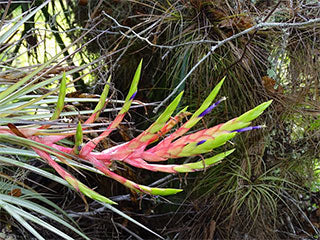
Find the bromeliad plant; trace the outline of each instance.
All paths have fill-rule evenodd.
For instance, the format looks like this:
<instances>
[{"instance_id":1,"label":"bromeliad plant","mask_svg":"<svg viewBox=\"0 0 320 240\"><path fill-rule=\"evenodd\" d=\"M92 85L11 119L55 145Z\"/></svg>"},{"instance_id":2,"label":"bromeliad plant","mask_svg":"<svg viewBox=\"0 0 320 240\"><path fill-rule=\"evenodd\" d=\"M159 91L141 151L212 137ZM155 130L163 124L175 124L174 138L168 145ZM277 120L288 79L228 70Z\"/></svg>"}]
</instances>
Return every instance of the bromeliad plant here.
<instances>
[{"instance_id":1,"label":"bromeliad plant","mask_svg":"<svg viewBox=\"0 0 320 240\"><path fill-rule=\"evenodd\" d=\"M195 156L209 152L218 147L223 145L229 140L241 132L259 128L263 126L249 126L252 120L256 118L270 105L271 101L263 103L242 115L227 122L208 129L201 130L191 134L185 135L192 127L221 102L224 98L212 104L222 85L224 80L220 81L196 112L183 124L172 133L168 134L171 129L187 115L186 107L176 115L171 117L178 105L183 93L179 94L151 126L137 137L125 143L112 147L101 152L94 151L96 146L113 131L118 127L131 105L137 92L137 87L140 76L142 64L142 60L137 69L124 104L118 115L102 134L86 143L83 143L83 127L79 121L76 131L66 131L59 135L43 135L43 131L49 128L50 124L39 127L18 127L11 123L6 127L0 127L0 134L2 138L9 138L13 142L19 143L22 139L42 158L51 166L70 184L77 190L88 197L110 204L116 204L111 200L98 194L83 184L61 166L57 161L58 160L70 166L69 160L76 159L88 162L104 174L131 189L138 192L156 195L169 195L179 193L182 189L162 188L153 188L135 183L117 174L112 170L114 166L113 162L120 161L142 169L172 173L183 173L200 171L212 166L223 159L234 151L234 149L220 153L212 157L191 163L176 165L157 164L153 162L162 162L168 159ZM93 123L104 109L109 89L110 77L107 85L106 84L100 99L92 114L84 123L85 125ZM51 120L58 119L64 107L64 101L66 93L66 79L64 75L61 83L57 106ZM75 135L75 143L73 148L60 145L58 142L71 135ZM159 143L150 148L146 147L162 138Z\"/></svg>"}]
</instances>

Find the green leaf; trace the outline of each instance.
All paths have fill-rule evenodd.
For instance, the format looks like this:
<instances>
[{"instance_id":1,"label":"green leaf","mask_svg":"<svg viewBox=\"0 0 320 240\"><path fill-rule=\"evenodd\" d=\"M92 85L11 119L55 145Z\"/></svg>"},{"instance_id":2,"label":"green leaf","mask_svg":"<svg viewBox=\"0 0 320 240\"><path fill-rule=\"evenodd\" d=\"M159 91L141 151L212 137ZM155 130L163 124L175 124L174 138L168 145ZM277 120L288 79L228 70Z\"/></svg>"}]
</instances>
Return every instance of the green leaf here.
<instances>
[{"instance_id":1,"label":"green leaf","mask_svg":"<svg viewBox=\"0 0 320 240\"><path fill-rule=\"evenodd\" d=\"M91 189L82 183L78 181L78 186L80 191L85 195L95 200L109 204L113 204L117 205L117 203L113 201L108 198L101 195Z\"/></svg>"},{"instance_id":2,"label":"green leaf","mask_svg":"<svg viewBox=\"0 0 320 240\"><path fill-rule=\"evenodd\" d=\"M234 152L235 149L233 149L216 155L210 158L204 159L204 160L192 163L184 164L174 167L174 171L175 170L178 172L189 172L202 170L222 160L233 152Z\"/></svg>"},{"instance_id":3,"label":"green leaf","mask_svg":"<svg viewBox=\"0 0 320 240\"><path fill-rule=\"evenodd\" d=\"M52 211L40 205L35 203L28 200L22 199L21 197L17 197L1 194L0 195L0 199L9 203L23 207L36 212L53 220L59 223L75 232L86 239L90 239L84 235L84 234L74 227L60 217Z\"/></svg>"},{"instance_id":4,"label":"green leaf","mask_svg":"<svg viewBox=\"0 0 320 240\"><path fill-rule=\"evenodd\" d=\"M217 136L213 139L209 139L203 143L199 145L196 144L198 144L197 142L193 142L185 146L181 152L181 153L178 154L180 158L181 157L192 156L204 153L209 152L215 148L216 148L223 145L229 140L234 137L237 133L235 132L231 133L222 133L221 135Z\"/></svg>"},{"instance_id":5,"label":"green leaf","mask_svg":"<svg viewBox=\"0 0 320 240\"><path fill-rule=\"evenodd\" d=\"M107 83L104 87L103 91L101 95L98 103L95 108L93 113L97 113L98 112L100 113L104 107L108 93L109 93L110 84L111 80L111 74L107 81ZM95 119L95 120L99 117L98 113Z\"/></svg>"},{"instance_id":6,"label":"green leaf","mask_svg":"<svg viewBox=\"0 0 320 240\"><path fill-rule=\"evenodd\" d=\"M9 30L0 36L0 43L3 44L11 35L17 31L19 27L20 27L29 19L50 2L49 0L46 1L38 7L36 8L27 15L20 20L21 21L16 22L14 26L10 27Z\"/></svg>"},{"instance_id":7,"label":"green leaf","mask_svg":"<svg viewBox=\"0 0 320 240\"><path fill-rule=\"evenodd\" d=\"M153 133L157 133L165 124L171 116L174 111L178 105L180 101L183 94L183 92L181 92L170 104L165 110L151 126L148 131L148 132Z\"/></svg>"},{"instance_id":8,"label":"green leaf","mask_svg":"<svg viewBox=\"0 0 320 240\"><path fill-rule=\"evenodd\" d=\"M33 77L46 67L50 65L59 56L64 52L62 52L57 55L25 77L15 84L11 86L4 91L0 93L0 105L4 107L11 101L15 101L21 97L28 97L27 94L39 88L44 87L53 82L62 78L61 74L56 76L40 82L36 84L31 83L35 80L31 80ZM47 93L29 101L15 109L17 111L21 110L51 95L60 89L58 88ZM67 72L66 71L66 75L72 74L81 70L88 66L89 64L77 67ZM27 81L31 81L31 82L22 87ZM5 115L6 116L9 114Z\"/></svg>"},{"instance_id":9,"label":"green leaf","mask_svg":"<svg viewBox=\"0 0 320 240\"><path fill-rule=\"evenodd\" d=\"M209 107L217 95L220 90L221 87L224 82L225 78L225 76L215 87L211 92L207 98L205 100L197 111L192 115L191 119L198 117L199 115Z\"/></svg>"},{"instance_id":10,"label":"green leaf","mask_svg":"<svg viewBox=\"0 0 320 240\"><path fill-rule=\"evenodd\" d=\"M38 239L41 240L45 240L36 230L21 217L20 214L17 213L11 204L8 203L1 200L0 201L0 208L2 208L6 211L16 220L25 228Z\"/></svg>"},{"instance_id":11,"label":"green leaf","mask_svg":"<svg viewBox=\"0 0 320 240\"><path fill-rule=\"evenodd\" d=\"M83 143L83 133L81 123L79 120L78 125L76 131L75 137L75 141L74 152L75 154L79 154L79 152Z\"/></svg>"},{"instance_id":12,"label":"green leaf","mask_svg":"<svg viewBox=\"0 0 320 240\"><path fill-rule=\"evenodd\" d=\"M153 195L159 195L164 196L176 194L184 190L180 189L164 188L152 188L147 186L139 185L140 188L145 191Z\"/></svg>"},{"instance_id":13,"label":"green leaf","mask_svg":"<svg viewBox=\"0 0 320 240\"><path fill-rule=\"evenodd\" d=\"M142 64L142 60L141 60L136 71L132 82L127 96L125 100L125 102L120 112L119 111L119 115L122 114L126 113L129 109L131 105L133 98L137 92L138 83L140 79Z\"/></svg>"},{"instance_id":14,"label":"green leaf","mask_svg":"<svg viewBox=\"0 0 320 240\"><path fill-rule=\"evenodd\" d=\"M50 119L51 120L55 120L59 118L60 114L64 107L64 101L66 94L66 75L64 71L62 78L60 86L60 91L59 93L57 105L55 111Z\"/></svg>"},{"instance_id":15,"label":"green leaf","mask_svg":"<svg viewBox=\"0 0 320 240\"><path fill-rule=\"evenodd\" d=\"M126 102L130 100L132 98L133 94L137 92L138 82L139 82L141 73L142 65L143 60L141 60L138 66L136 71L132 82L131 85L130 89L126 98L125 101Z\"/></svg>"},{"instance_id":16,"label":"green leaf","mask_svg":"<svg viewBox=\"0 0 320 240\"><path fill-rule=\"evenodd\" d=\"M253 120L263 113L263 112L272 102L272 100L265 102L259 105L253 109L245 113L238 117L237 121L248 122Z\"/></svg>"},{"instance_id":17,"label":"green leaf","mask_svg":"<svg viewBox=\"0 0 320 240\"><path fill-rule=\"evenodd\" d=\"M37 217L23 210L12 205L9 207L16 212L18 214L24 218L29 220L45 228L61 237L65 239L72 240L73 240L73 238L64 233L55 227ZM86 239L88 239L87 237Z\"/></svg>"},{"instance_id":18,"label":"green leaf","mask_svg":"<svg viewBox=\"0 0 320 240\"><path fill-rule=\"evenodd\" d=\"M222 131L226 130L227 131L231 131L243 128L248 126L252 123L250 122L242 122L238 121L238 119L235 120L237 121L231 120L223 124L219 130Z\"/></svg>"}]
</instances>

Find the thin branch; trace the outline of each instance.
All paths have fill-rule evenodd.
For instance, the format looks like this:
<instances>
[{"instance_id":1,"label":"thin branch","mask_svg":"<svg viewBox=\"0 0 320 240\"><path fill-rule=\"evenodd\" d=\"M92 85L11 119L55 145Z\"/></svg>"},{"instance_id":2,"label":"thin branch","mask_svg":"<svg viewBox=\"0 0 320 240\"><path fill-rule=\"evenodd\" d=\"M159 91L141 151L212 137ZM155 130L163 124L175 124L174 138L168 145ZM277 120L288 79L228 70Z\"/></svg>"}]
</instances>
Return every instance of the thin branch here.
<instances>
[{"instance_id":1,"label":"thin branch","mask_svg":"<svg viewBox=\"0 0 320 240\"><path fill-rule=\"evenodd\" d=\"M293 199L290 195L290 194L283 190L283 193L280 194L282 195L292 202L297 208L300 212L302 216L306 221L307 222L308 222L314 231L319 237L320 233L320 232L318 228L314 226L314 225L303 210L302 210L297 201L298 200Z\"/></svg>"},{"instance_id":2,"label":"thin branch","mask_svg":"<svg viewBox=\"0 0 320 240\"><path fill-rule=\"evenodd\" d=\"M222 77L226 75L226 72L233 68L235 66L240 62L241 62L244 57L246 54L248 47L250 43L254 38L256 35L258 31L258 29L256 29L250 36L244 47L243 53L242 54L240 58L232 63L231 65L227 66L223 72ZM279 6L281 2L281 0L274 6L274 7L267 15L262 21L262 23L265 23L272 15ZM221 76L220 74L219 79Z\"/></svg>"},{"instance_id":3,"label":"thin branch","mask_svg":"<svg viewBox=\"0 0 320 240\"><path fill-rule=\"evenodd\" d=\"M132 231L130 230L124 226L118 223L115 223L115 225L116 225L127 232L128 233L132 235L134 237L139 240L143 240L144 239L140 237Z\"/></svg>"},{"instance_id":4,"label":"thin branch","mask_svg":"<svg viewBox=\"0 0 320 240\"><path fill-rule=\"evenodd\" d=\"M226 43L246 34L248 34L253 31L258 29L267 28L295 28L320 22L320 18L316 18L305 22L289 23L277 23L273 22L267 23L260 23L243 31L236 34L230 37L218 42L216 45L212 46L210 51L195 65L181 81L169 95L169 96L162 101L154 110L153 112L156 113L159 109L161 107L173 96L174 96L180 87L186 80L197 67L206 59L212 54L214 53L216 49L220 47Z\"/></svg>"},{"instance_id":5,"label":"thin branch","mask_svg":"<svg viewBox=\"0 0 320 240\"><path fill-rule=\"evenodd\" d=\"M183 46L188 45L198 44L213 43L218 43L218 41L209 40L205 40L193 41L183 43L174 45L160 45L152 43L148 38L149 37L144 37L140 35L147 31L147 29L146 29L139 33L137 33L131 28L127 26L122 25L115 19L114 18L103 11L102 13L107 17L113 21L117 26L117 27L124 28L128 30L128 32L132 32L134 36L130 36L120 31L118 32L120 33L127 38L131 39L135 37L143 41L147 42L150 46L155 47L162 49L172 49ZM156 21L151 27L157 23Z\"/></svg>"},{"instance_id":6,"label":"thin branch","mask_svg":"<svg viewBox=\"0 0 320 240\"><path fill-rule=\"evenodd\" d=\"M6 7L1 20L0 25L0 32L2 28L3 27L4 21L6 17L10 6L12 1L10 0L6 3Z\"/></svg>"},{"instance_id":7,"label":"thin branch","mask_svg":"<svg viewBox=\"0 0 320 240\"><path fill-rule=\"evenodd\" d=\"M173 97L181 86L186 80L202 62L208 58L216 49L220 47L226 43L246 34L252 33L250 32L255 31L264 28L295 28L320 22L320 18L312 19L304 22L288 23L281 23L273 22L267 23L263 22L249 28L232 36L221 41L211 41L205 40L195 41L174 45L158 45L153 43L146 37L141 36L141 34L137 33L131 28L127 26L121 25L116 19L104 12L102 12L105 16L112 20L118 27L128 29L128 32L133 32L134 36L130 36L120 31L123 36L130 38L136 37L141 40L147 42L150 46L155 47L162 48L171 49L185 45L191 44L206 43L216 43L216 45L212 46L210 51L201 59L200 59L198 63L193 66L192 68L169 95L169 96L162 101L153 111L155 114L169 99Z\"/></svg>"}]
</instances>

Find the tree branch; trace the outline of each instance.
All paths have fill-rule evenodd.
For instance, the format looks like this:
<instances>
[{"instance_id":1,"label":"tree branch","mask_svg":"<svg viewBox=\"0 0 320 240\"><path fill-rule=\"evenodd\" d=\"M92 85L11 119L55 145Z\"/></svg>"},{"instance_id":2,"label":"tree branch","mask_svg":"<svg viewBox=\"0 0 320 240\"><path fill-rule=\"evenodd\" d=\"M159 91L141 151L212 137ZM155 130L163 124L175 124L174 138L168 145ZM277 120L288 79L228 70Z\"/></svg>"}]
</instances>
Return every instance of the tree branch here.
<instances>
[{"instance_id":1,"label":"tree branch","mask_svg":"<svg viewBox=\"0 0 320 240\"><path fill-rule=\"evenodd\" d=\"M172 49L183 46L188 45L198 44L213 43L218 43L218 41L210 40L205 40L205 39L197 41L192 41L174 45L160 45L152 43L148 38L149 37L143 37L142 34L146 32L147 29L145 29L139 33L137 33L131 28L127 26L122 25L115 19L114 18L103 11L102 13L107 17L113 21L119 28L124 28L128 30L127 32L132 32L133 36L131 36L126 33L124 33L121 31L119 31L120 34L127 38L131 39L135 37L139 39L148 43L148 45L162 49ZM157 21L149 27L148 28L154 27L158 22L159 21Z\"/></svg>"},{"instance_id":2,"label":"tree branch","mask_svg":"<svg viewBox=\"0 0 320 240\"><path fill-rule=\"evenodd\" d=\"M127 33L124 33L120 30L119 33L126 37L131 39L135 37L141 40L146 42L148 45L162 49L164 48L168 49L172 49L178 47L191 44L195 44L214 43L215 45L211 47L210 51L194 65L191 69L181 81L169 95L155 108L153 112L156 113L169 99L173 97L181 86L186 80L195 70L196 68L220 47L228 42L250 33L254 31L255 32L260 29L267 28L297 28L308 25L314 24L320 22L320 18L311 19L307 21L303 22L287 23L279 22L281 23L275 22L262 22L255 25L243 31L233 35L221 41L204 40L196 41L192 41L184 43L173 45L160 45L152 43L147 37L143 37L142 34L146 32L147 28L139 33L135 32L132 27L125 26L120 24L116 19L104 12L102 12L105 16L112 20L116 25L116 27L123 28L127 29ZM134 36L130 36L126 34L131 32ZM152 26L156 24L155 22Z\"/></svg>"},{"instance_id":3,"label":"tree branch","mask_svg":"<svg viewBox=\"0 0 320 240\"><path fill-rule=\"evenodd\" d=\"M264 28L297 28L302 26L309 25L320 22L320 18L316 18L305 22L289 23L277 23L273 22L267 23L260 23L243 31L236 34L230 37L218 42L216 45L212 46L210 51L201 59L199 61L188 73L175 88L169 95L167 98L166 98L155 108L153 112L156 113L159 109L161 107L173 96L174 96L179 88L199 65L212 54L214 53L216 49L220 47L226 43L242 36L251 32L252 31Z\"/></svg>"}]
</instances>

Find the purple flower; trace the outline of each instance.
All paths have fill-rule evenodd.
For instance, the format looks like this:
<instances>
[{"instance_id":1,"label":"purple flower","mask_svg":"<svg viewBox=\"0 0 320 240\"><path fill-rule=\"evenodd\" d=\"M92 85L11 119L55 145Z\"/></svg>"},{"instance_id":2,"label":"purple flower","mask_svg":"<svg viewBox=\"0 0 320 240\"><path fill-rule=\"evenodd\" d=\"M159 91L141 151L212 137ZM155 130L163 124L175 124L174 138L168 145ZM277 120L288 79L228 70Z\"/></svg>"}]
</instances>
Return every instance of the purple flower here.
<instances>
[{"instance_id":1,"label":"purple flower","mask_svg":"<svg viewBox=\"0 0 320 240\"><path fill-rule=\"evenodd\" d=\"M257 129L259 129L265 127L264 125L261 125L257 126L251 126L240 129L234 130L230 132L243 132L252 130Z\"/></svg>"},{"instance_id":2,"label":"purple flower","mask_svg":"<svg viewBox=\"0 0 320 240\"><path fill-rule=\"evenodd\" d=\"M223 101L227 99L224 97L222 98L218 101L209 107L201 113L198 117L198 118L202 117L211 112L213 108L214 108Z\"/></svg>"},{"instance_id":3,"label":"purple flower","mask_svg":"<svg viewBox=\"0 0 320 240\"><path fill-rule=\"evenodd\" d=\"M196 144L197 146L203 144L205 141L206 143L206 140L202 140L200 141Z\"/></svg>"},{"instance_id":4,"label":"purple flower","mask_svg":"<svg viewBox=\"0 0 320 240\"><path fill-rule=\"evenodd\" d=\"M132 96L131 96L129 100L133 100L135 97L137 93L137 92L138 91L134 92Z\"/></svg>"}]
</instances>

